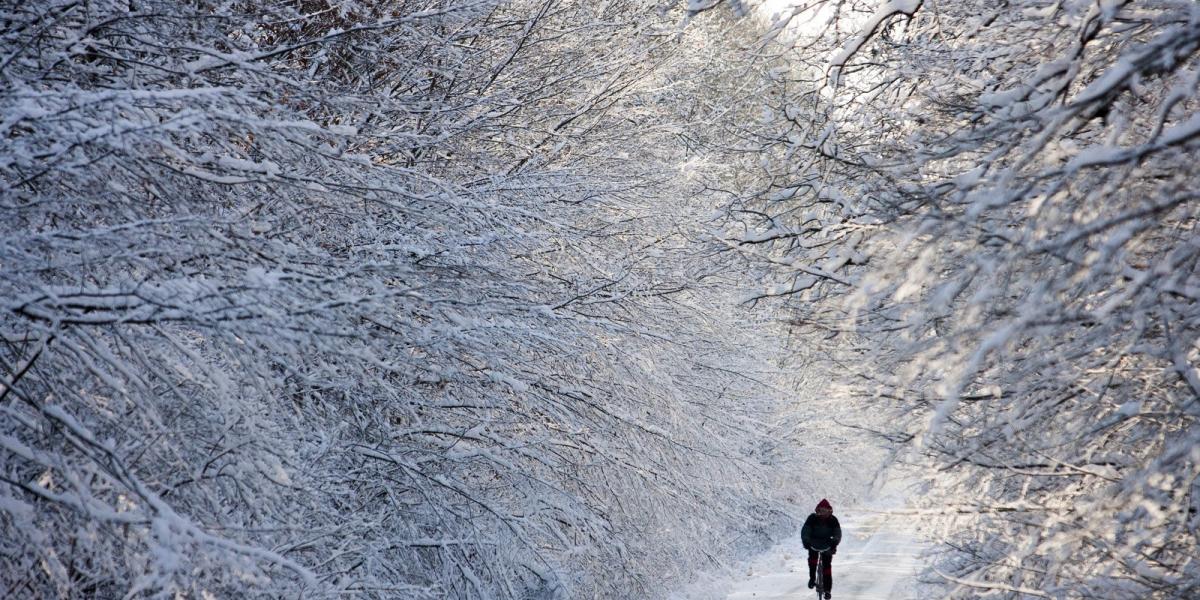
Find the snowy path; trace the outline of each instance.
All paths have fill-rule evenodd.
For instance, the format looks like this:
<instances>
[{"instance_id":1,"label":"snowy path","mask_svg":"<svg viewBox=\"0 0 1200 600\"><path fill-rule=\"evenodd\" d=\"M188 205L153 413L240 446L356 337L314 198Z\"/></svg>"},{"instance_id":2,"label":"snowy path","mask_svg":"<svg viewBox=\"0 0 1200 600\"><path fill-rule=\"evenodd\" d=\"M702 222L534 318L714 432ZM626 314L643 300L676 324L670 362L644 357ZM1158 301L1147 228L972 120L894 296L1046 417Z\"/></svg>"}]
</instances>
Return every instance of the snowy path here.
<instances>
[{"instance_id":1,"label":"snowy path","mask_svg":"<svg viewBox=\"0 0 1200 600\"><path fill-rule=\"evenodd\" d=\"M925 546L918 541L911 523L913 517L897 516L876 512L857 512L853 509L845 509L838 514L843 530L843 541L833 562L834 585L833 598L841 600L908 600L917 598L916 577L920 564L920 555ZM752 564L747 578L734 584L727 600L814 599L815 593L807 588L807 557L798 535L767 551Z\"/></svg>"}]
</instances>

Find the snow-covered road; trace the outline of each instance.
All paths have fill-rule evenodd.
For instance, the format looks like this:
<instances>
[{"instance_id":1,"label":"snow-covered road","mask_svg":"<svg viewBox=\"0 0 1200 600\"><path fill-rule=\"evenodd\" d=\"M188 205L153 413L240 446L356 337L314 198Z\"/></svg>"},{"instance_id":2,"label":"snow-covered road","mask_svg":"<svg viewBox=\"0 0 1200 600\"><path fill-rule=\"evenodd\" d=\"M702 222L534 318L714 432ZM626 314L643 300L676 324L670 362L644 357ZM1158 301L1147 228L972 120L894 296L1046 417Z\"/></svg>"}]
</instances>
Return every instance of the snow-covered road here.
<instances>
[{"instance_id":1,"label":"snow-covered road","mask_svg":"<svg viewBox=\"0 0 1200 600\"><path fill-rule=\"evenodd\" d=\"M833 598L843 600L908 600L917 598L916 577L920 564L920 555L925 547L917 538L911 516L890 515L885 512L846 509L837 511L843 530L843 541L833 562ZM770 549L753 562L745 578L733 584L728 600L759 600L782 599L794 600L816 597L807 587L807 556L798 535Z\"/></svg>"}]
</instances>

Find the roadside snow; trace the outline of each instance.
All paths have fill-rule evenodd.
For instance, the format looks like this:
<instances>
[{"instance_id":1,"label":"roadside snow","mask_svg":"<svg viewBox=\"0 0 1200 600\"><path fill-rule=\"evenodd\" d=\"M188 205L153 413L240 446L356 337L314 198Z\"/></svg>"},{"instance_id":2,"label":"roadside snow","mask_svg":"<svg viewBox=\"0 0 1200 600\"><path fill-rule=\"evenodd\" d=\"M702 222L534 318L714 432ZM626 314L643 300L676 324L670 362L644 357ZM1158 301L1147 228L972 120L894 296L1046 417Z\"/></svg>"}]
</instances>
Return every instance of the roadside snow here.
<instances>
[{"instance_id":1,"label":"roadside snow","mask_svg":"<svg viewBox=\"0 0 1200 600\"><path fill-rule=\"evenodd\" d=\"M833 598L851 600L908 600L918 598L917 577L922 565L921 556L927 546L920 538L914 516L888 512L904 507L899 495L889 493L861 507L838 508L835 498L831 498L843 529L843 541L833 562ZM795 600L815 597L815 593L807 588L807 554L797 533L749 562L739 576L726 580L698 578L689 589L676 594L673 598L692 600L724 599L729 600Z\"/></svg>"},{"instance_id":2,"label":"roadside snow","mask_svg":"<svg viewBox=\"0 0 1200 600\"><path fill-rule=\"evenodd\" d=\"M857 600L904 600L917 598L916 578L920 565L920 555L925 547L918 540L912 524L913 517L847 508L839 518L842 523L844 539L833 562L833 598L845 598ZM734 584L726 599L733 600L795 599L816 596L807 587L807 555L802 546L798 535L770 550L752 564L747 578Z\"/></svg>"}]
</instances>

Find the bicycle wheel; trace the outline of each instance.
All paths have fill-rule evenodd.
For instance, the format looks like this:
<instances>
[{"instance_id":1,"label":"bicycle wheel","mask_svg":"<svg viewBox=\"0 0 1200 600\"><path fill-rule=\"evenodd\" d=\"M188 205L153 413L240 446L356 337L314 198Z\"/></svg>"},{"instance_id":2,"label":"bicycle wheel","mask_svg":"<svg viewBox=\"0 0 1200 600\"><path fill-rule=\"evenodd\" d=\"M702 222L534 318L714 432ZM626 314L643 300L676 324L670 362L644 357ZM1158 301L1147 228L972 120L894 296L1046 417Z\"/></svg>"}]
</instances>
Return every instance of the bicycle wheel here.
<instances>
[{"instance_id":1,"label":"bicycle wheel","mask_svg":"<svg viewBox=\"0 0 1200 600\"><path fill-rule=\"evenodd\" d=\"M824 553L822 552L817 555L818 559L815 576L815 580L816 584L815 589L818 600L822 600L824 597L824 591L825 585L823 572L825 567L824 563L825 563Z\"/></svg>"}]
</instances>

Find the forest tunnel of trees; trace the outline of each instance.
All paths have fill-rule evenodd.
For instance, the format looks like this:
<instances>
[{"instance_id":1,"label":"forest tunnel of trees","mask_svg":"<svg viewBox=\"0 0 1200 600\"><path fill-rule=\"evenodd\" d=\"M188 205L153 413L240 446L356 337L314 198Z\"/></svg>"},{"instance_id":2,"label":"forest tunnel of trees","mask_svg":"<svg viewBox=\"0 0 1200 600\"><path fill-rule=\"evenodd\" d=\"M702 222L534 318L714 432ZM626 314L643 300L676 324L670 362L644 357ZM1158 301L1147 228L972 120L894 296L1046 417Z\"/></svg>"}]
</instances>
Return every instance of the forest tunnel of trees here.
<instances>
[{"instance_id":1,"label":"forest tunnel of trees","mask_svg":"<svg viewBox=\"0 0 1200 600\"><path fill-rule=\"evenodd\" d=\"M1200 3L1179 0L0 0L0 598L660 598L695 573L735 563L795 530L812 494L862 495L881 465L902 464L922 480L912 499L938 541L927 578L940 597L1183 599L1200 596L1200 210Z\"/></svg>"}]
</instances>

